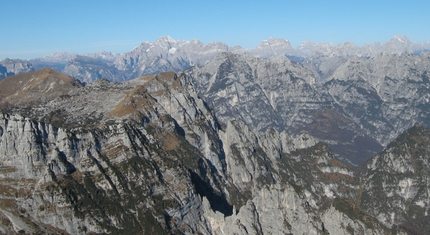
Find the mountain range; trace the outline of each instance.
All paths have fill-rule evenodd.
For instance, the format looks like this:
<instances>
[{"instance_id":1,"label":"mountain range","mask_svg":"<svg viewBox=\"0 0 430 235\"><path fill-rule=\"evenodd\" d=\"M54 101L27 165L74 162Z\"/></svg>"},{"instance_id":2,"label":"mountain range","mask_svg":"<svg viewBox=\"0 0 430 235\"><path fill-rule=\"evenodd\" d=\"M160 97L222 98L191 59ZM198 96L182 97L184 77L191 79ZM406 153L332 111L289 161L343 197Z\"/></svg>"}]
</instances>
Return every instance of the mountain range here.
<instances>
[{"instance_id":1,"label":"mountain range","mask_svg":"<svg viewBox=\"0 0 430 235\"><path fill-rule=\"evenodd\" d=\"M430 230L428 217L429 203L428 165L430 161L430 130L418 124L406 130L377 154L354 170L337 160L329 145L305 132L291 134L286 130L269 126L256 130L243 119L226 119L227 112L220 112L216 100L211 104L205 102L192 82L198 79L190 76L192 70L180 73L168 72L144 76L121 83L100 79L88 84L48 68L6 78L0 81L1 118L0 123L0 232L5 234L18 233L41 234L51 233L84 234L90 233L141 234L414 234L427 234ZM247 85L247 70L234 68L251 63L265 67L286 58L278 58L261 65L258 58L228 53L220 55L213 63L221 66L200 67L194 74L213 68L224 68L224 80L213 82L209 90L219 91L211 94L227 93L224 84L229 84L231 71L240 71L246 75L237 74L250 94L258 94ZM290 71L290 82L312 84L312 79L293 78L304 68L290 61L297 70ZM334 109L323 113L335 113L334 108L327 106L323 110ZM240 96L236 102L243 102Z\"/></svg>"},{"instance_id":2,"label":"mountain range","mask_svg":"<svg viewBox=\"0 0 430 235\"><path fill-rule=\"evenodd\" d=\"M257 47L249 49L244 49L239 46L230 47L223 42L216 42L204 44L197 40L188 41L182 40L175 40L168 36L162 37L154 42L144 42L129 52L118 54L103 51L99 52L80 55L74 53L64 52L55 53L44 57L27 60L13 59L6 59L0 62L0 78L43 68L49 67L85 82L90 82L100 78L105 78L111 81L124 81L148 74L155 74L166 71L173 71L178 72L196 65L202 65L213 60L220 52L229 52L237 54L247 53L260 58L266 58L283 54L293 61L298 62L313 72L316 76L325 81L337 67L348 59L355 56L362 57L373 57L383 54L419 54L430 51L430 42L414 43L404 36L396 35L384 44L377 43L369 44L360 47L348 42L336 45L329 43L314 43L307 40L294 49L287 39L271 39L261 41Z\"/></svg>"},{"instance_id":3,"label":"mountain range","mask_svg":"<svg viewBox=\"0 0 430 235\"><path fill-rule=\"evenodd\" d=\"M269 39L253 49L231 48L222 43L203 44L197 41L177 41L165 36L153 43L145 42L130 52L121 55L105 52L82 55L59 53L30 61L7 59L1 62L3 78L0 82L0 223L0 234L286 234L430 234L428 173L430 158L430 92L428 43L414 44L405 37L396 36L385 44L374 44L358 47L348 43L340 45L305 43L294 49L285 39Z\"/></svg>"}]
</instances>

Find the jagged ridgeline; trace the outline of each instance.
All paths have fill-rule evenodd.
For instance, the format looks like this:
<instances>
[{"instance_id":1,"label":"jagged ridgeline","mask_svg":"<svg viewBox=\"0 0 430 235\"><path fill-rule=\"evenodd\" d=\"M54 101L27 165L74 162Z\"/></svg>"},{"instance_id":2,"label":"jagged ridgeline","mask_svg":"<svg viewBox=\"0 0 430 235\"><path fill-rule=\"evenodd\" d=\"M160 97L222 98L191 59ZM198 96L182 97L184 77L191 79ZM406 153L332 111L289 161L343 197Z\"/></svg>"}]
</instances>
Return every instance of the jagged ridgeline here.
<instances>
[{"instance_id":1,"label":"jagged ridgeline","mask_svg":"<svg viewBox=\"0 0 430 235\"><path fill-rule=\"evenodd\" d=\"M263 77L258 69L254 69L251 65L276 68L279 58L260 64L258 59L226 54L214 62L222 65L204 67L178 74L171 72L141 77L121 83L100 79L86 85L72 78L47 68L3 79L0 83L0 233L57 234L305 234L428 234L429 190L427 179L430 131L421 126L416 126L404 133L379 154L355 171L339 161L330 146L305 132L292 134L283 130L285 117L279 114L277 125L265 125L255 128L244 118L228 118L231 113L254 112L246 106L234 109L234 101L242 106L242 99L253 99L252 95L235 98L227 92L233 89L247 90L251 95L262 89L254 85ZM279 69L279 80L273 80L278 87L283 76L294 88L306 83L305 89L318 94L312 81L298 78L302 67L281 59L282 63L293 66L296 70ZM211 68L219 72L208 80L208 102L203 101L196 76ZM321 116L344 120L346 115L328 104L312 112ZM233 71L243 71L235 73L239 80L234 82ZM224 109L219 101L225 97ZM265 103L254 103L260 107Z\"/></svg>"},{"instance_id":2,"label":"jagged ridgeline","mask_svg":"<svg viewBox=\"0 0 430 235\"><path fill-rule=\"evenodd\" d=\"M381 55L373 58L353 57L337 68L328 81L324 82L305 67L288 59L282 55L265 59L257 58L250 55L224 53L219 55L212 61L203 66L197 66L185 71L188 79L196 88L197 92L215 112L222 126L232 119L241 120L253 130L264 131L270 128L285 130L292 136L305 131L329 145L339 159L344 163L355 168L380 151L399 135L416 124L430 127L429 78L430 54L412 55Z\"/></svg>"},{"instance_id":3,"label":"jagged ridgeline","mask_svg":"<svg viewBox=\"0 0 430 235\"><path fill-rule=\"evenodd\" d=\"M146 74L156 74L162 71L185 71L188 81L192 83L198 94L215 113L222 127L229 120L233 119L242 121L254 131L264 131L270 128L287 131L291 136L305 131L330 145L337 159L351 167L356 168L375 154L379 152L399 135L416 124L429 127L429 92L430 46L428 42L416 44L410 41L407 37L396 35L384 44L375 43L359 47L349 43L337 44L304 42L296 48L292 48L290 43L284 39L271 39L262 41L257 47L246 50L240 47L229 47L224 43L219 42L204 44L196 40L189 41L175 40L169 37L162 37L154 42L145 42L128 52L120 55L108 52L100 52L81 55L70 53L57 53L41 58L32 59L27 61L6 59L0 62L0 79L16 74L32 71L47 66L89 84L98 79L105 78L111 81L120 82L136 78Z\"/></svg>"},{"instance_id":4,"label":"jagged ridgeline","mask_svg":"<svg viewBox=\"0 0 430 235\"><path fill-rule=\"evenodd\" d=\"M153 42L145 41L131 51L121 54L102 51L80 55L68 52L59 52L39 58L27 60L13 59L6 58L0 62L0 80L6 77L43 68L49 67L85 82L89 83L97 79L105 78L111 81L120 81L132 79L145 74L155 74L166 71L182 71L196 65L203 65L211 61L220 53L227 52L238 54L248 53L259 58L267 58L279 55L285 55L290 59L301 64L311 71L323 81L329 80L336 69L350 59L357 56L365 58L372 58L382 55L406 55L421 54L430 51L430 42L414 43L405 36L396 35L383 45L378 42L361 47L348 42L335 45L331 43L318 43L306 41L294 49L288 40L279 38L275 39L264 40L255 48L245 49L239 46L230 47L222 42L213 42L205 44L195 39L191 41L181 40L175 40L168 36L161 37Z\"/></svg>"}]
</instances>

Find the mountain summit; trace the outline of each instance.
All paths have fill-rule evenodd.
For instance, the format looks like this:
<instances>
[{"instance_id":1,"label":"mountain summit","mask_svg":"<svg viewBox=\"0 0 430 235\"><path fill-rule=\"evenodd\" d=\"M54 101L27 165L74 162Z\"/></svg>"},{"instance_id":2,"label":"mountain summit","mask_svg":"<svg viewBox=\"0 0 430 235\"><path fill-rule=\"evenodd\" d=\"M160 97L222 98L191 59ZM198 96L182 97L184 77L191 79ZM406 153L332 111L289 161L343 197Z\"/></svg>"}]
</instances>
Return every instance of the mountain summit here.
<instances>
[{"instance_id":1,"label":"mountain summit","mask_svg":"<svg viewBox=\"0 0 430 235\"><path fill-rule=\"evenodd\" d=\"M60 73L50 68L44 68L39 70L6 78L0 81L0 101L2 104L27 105L36 104L44 100L50 100L66 94L72 89L82 87L82 84L77 80L69 76Z\"/></svg>"},{"instance_id":2,"label":"mountain summit","mask_svg":"<svg viewBox=\"0 0 430 235\"><path fill-rule=\"evenodd\" d=\"M178 72L196 65L203 65L214 59L219 53L230 52L238 54L249 53L256 57L263 58L282 55L302 64L315 73L315 75L323 80L330 76L334 69L346 60L355 56L372 58L381 54L419 54L430 50L429 42L416 44L412 42L405 36L396 35L385 44L375 43L358 47L351 43L345 43L337 45L329 43L315 43L306 41L296 48L292 48L288 40L271 38L263 41L255 48L244 49L239 46L230 47L223 42L215 42L204 44L197 40L188 41L184 40L176 40L168 36L161 37L154 42L145 41L131 51L122 54L104 53L92 53L81 55L97 60L98 66L82 63L76 54L64 52L30 60L25 64L18 65L19 60L13 62L9 60L0 61L0 79L21 73L30 71L26 67L33 70L45 67L50 67L88 83L101 77L114 81L122 81L132 79L142 75L155 74L165 71L173 71Z\"/></svg>"}]
</instances>

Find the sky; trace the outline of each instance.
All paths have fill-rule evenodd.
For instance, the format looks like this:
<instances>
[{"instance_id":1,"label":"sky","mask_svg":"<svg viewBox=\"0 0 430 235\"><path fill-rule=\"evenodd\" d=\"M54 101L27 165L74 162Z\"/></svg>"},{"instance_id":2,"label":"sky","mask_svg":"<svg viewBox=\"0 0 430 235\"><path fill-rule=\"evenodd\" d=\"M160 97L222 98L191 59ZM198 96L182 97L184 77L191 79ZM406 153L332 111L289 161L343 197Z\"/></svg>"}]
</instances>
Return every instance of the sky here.
<instances>
[{"instance_id":1,"label":"sky","mask_svg":"<svg viewBox=\"0 0 430 235\"><path fill-rule=\"evenodd\" d=\"M118 53L128 52L145 41L154 41L163 36L169 36L177 40L188 40L197 39L204 43L219 41L231 46L239 45L245 48L254 48L263 40L271 38L283 38L289 40L293 47L299 46L303 41L340 43L351 42L359 46L376 42L385 43L396 34L406 36L415 43L430 41L430 0L389 1L345 0L341 1L327 0L308 0L284 1L267 0L263 1L207 0L164 0L150 1L124 0L120 1L108 0L0 0L0 61L6 58L15 59L30 59L44 56L57 52L70 52L82 54L100 51L108 51Z\"/></svg>"}]
</instances>

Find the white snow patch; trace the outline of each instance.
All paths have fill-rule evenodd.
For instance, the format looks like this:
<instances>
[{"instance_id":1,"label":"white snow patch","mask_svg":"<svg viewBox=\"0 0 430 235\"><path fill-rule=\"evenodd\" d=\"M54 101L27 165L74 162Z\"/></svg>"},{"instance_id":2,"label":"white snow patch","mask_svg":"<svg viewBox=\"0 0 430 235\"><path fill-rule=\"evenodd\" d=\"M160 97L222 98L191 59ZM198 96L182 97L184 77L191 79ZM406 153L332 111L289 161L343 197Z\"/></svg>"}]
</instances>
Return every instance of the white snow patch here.
<instances>
[{"instance_id":1,"label":"white snow patch","mask_svg":"<svg viewBox=\"0 0 430 235\"><path fill-rule=\"evenodd\" d=\"M320 170L324 173L337 173L347 175L353 177L353 173L347 169L338 167L320 167Z\"/></svg>"},{"instance_id":2,"label":"white snow patch","mask_svg":"<svg viewBox=\"0 0 430 235\"><path fill-rule=\"evenodd\" d=\"M149 52L154 46L153 45L151 46L147 49L144 51Z\"/></svg>"},{"instance_id":3,"label":"white snow patch","mask_svg":"<svg viewBox=\"0 0 430 235\"><path fill-rule=\"evenodd\" d=\"M177 50L177 48L173 47L171 48L167 51L171 54L175 54L175 53Z\"/></svg>"}]
</instances>

